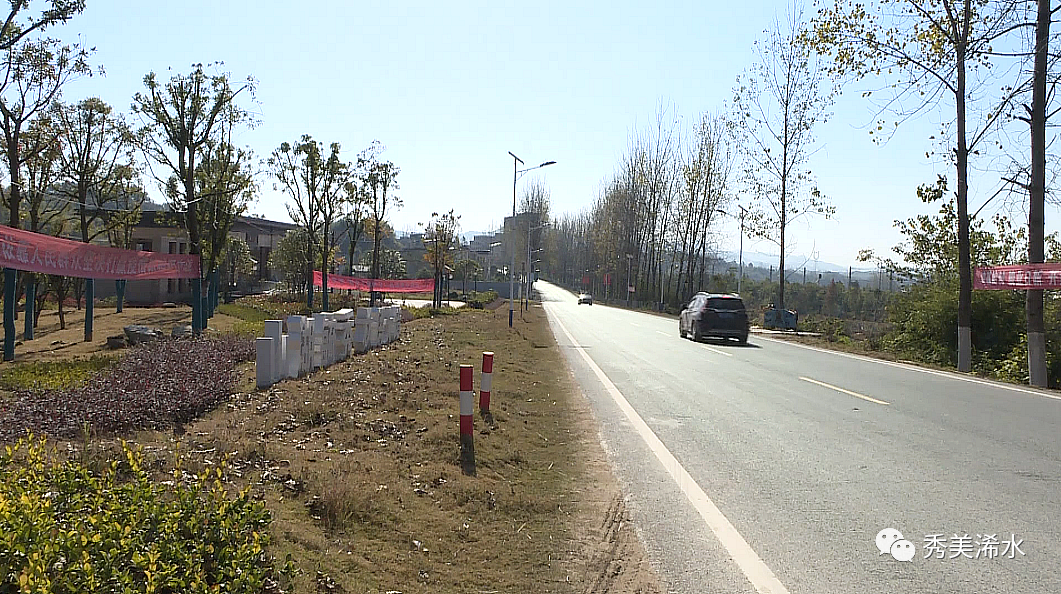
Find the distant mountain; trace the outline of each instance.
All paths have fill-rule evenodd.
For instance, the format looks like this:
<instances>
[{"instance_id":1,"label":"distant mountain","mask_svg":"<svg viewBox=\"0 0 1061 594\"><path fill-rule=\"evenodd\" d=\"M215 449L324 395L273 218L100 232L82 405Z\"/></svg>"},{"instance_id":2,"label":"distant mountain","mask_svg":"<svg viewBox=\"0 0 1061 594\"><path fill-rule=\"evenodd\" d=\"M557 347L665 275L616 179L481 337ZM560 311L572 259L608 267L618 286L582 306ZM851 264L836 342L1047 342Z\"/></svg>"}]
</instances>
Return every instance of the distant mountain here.
<instances>
[{"instance_id":1,"label":"distant mountain","mask_svg":"<svg viewBox=\"0 0 1061 594\"><path fill-rule=\"evenodd\" d=\"M806 266L809 271L816 270L820 272L830 271L847 273L848 266L820 260L816 262L813 258L800 254L790 254L786 259L786 268L792 270ZM745 265L750 264L756 267L767 268L772 267L777 268L779 255L753 251L744 251L743 258ZM739 251L723 251L719 255L729 261L738 262ZM856 267L851 271L856 272L875 272L876 268L872 267Z\"/></svg>"}]
</instances>

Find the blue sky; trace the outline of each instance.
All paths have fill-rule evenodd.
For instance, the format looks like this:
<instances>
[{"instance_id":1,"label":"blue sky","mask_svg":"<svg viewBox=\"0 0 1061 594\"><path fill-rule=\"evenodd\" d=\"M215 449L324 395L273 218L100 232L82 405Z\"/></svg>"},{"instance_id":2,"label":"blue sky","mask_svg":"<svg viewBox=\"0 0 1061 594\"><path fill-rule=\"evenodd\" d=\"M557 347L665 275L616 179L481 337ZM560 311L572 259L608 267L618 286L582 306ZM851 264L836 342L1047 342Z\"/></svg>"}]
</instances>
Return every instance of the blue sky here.
<instances>
[{"instance_id":1,"label":"blue sky","mask_svg":"<svg viewBox=\"0 0 1061 594\"><path fill-rule=\"evenodd\" d=\"M89 0L86 12L51 34L97 48L93 60L106 69L106 76L75 81L63 92L66 102L97 95L124 113L149 70L165 78L167 68L187 72L191 63L222 60L235 78L255 76L261 125L237 138L263 159L281 143L307 133L324 142L340 141L349 161L376 138L386 146L383 156L401 167L399 194L405 205L388 217L398 231L413 231L435 211L456 210L464 232L497 228L512 208L512 151L530 165L553 159L557 164L521 178L521 185L536 174L551 190L554 214L587 209L614 171L633 130L649 126L660 103L674 106L686 124L705 111L719 111L731 98L735 77L753 61L752 42L785 11L785 1L609 2L404 2L317 1L295 4L261 0L150 2ZM900 238L891 221L933 210L916 199L915 186L935 180L937 173L953 174L948 166L926 158L934 115L904 124L886 147L873 145L864 127L874 118L871 109L852 88L835 104L833 120L818 129L820 148L810 163L821 188L838 209L834 221L812 220L789 228L795 252L842 265L853 264L861 247L887 253ZM250 212L285 221L284 196L272 189L273 181L263 171L261 197ZM973 187L972 209L995 191L994 176ZM735 221L725 226L721 249L736 250L739 236ZM773 244L745 239L745 249L777 253ZM1047 226L1053 228L1055 209L1047 207Z\"/></svg>"}]
</instances>

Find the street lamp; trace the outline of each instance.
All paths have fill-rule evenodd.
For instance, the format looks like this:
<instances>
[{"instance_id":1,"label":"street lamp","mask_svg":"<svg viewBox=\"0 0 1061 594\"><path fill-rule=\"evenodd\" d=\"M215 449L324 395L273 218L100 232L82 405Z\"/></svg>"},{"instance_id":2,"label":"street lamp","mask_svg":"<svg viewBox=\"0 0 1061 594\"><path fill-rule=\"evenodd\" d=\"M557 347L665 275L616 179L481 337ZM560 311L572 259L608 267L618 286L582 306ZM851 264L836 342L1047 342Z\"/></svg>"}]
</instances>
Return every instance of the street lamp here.
<instances>
[{"instance_id":1,"label":"street lamp","mask_svg":"<svg viewBox=\"0 0 1061 594\"><path fill-rule=\"evenodd\" d=\"M522 160L509 150L508 154L513 157L514 161L513 194L512 224L515 225L516 209L516 184L519 176L529 171L555 164L555 161L548 161L544 162L538 166L519 170L517 165L524 164ZM513 314L514 308L513 304L514 292L514 273L515 255L513 247L509 241L509 247L511 254L511 265L509 269L510 286L509 297L509 327L513 327Z\"/></svg>"},{"instance_id":2,"label":"street lamp","mask_svg":"<svg viewBox=\"0 0 1061 594\"><path fill-rule=\"evenodd\" d=\"M630 306L630 297L632 285L630 277L631 275L631 266L633 255L628 253L627 252L626 257L628 261L627 282L627 308L631 307Z\"/></svg>"},{"instance_id":3,"label":"street lamp","mask_svg":"<svg viewBox=\"0 0 1061 594\"><path fill-rule=\"evenodd\" d=\"M739 296L741 289L743 274L743 262L742 258L743 246L744 224L744 219L747 212L746 208L738 204L737 206L740 210L740 232L739 265L738 288L737 292ZM728 213L720 209L716 211L728 217Z\"/></svg>"},{"instance_id":4,"label":"street lamp","mask_svg":"<svg viewBox=\"0 0 1061 594\"><path fill-rule=\"evenodd\" d=\"M532 286L531 274L533 274L532 270L531 256L532 258L531 243L531 233L536 230L542 229L549 226L549 221L545 222L533 227L528 226L527 237L527 269L529 273L525 278L525 294L526 308L529 309L529 298ZM542 251L540 248L535 252Z\"/></svg>"}]
</instances>

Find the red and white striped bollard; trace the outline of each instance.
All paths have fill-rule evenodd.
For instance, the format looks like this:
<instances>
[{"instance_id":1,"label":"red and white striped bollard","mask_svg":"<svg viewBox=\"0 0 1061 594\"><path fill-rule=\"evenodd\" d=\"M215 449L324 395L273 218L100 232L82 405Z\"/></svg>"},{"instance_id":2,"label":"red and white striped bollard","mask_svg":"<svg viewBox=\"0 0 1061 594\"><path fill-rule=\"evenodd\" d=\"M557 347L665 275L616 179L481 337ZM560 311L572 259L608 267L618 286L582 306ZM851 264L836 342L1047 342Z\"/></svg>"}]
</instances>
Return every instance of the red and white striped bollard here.
<instances>
[{"instance_id":1,"label":"red and white striped bollard","mask_svg":"<svg viewBox=\"0 0 1061 594\"><path fill-rule=\"evenodd\" d=\"M485 417L490 414L490 402L492 382L493 352L483 352L483 358L481 378L479 406L481 415Z\"/></svg>"},{"instance_id":2,"label":"red and white striped bollard","mask_svg":"<svg viewBox=\"0 0 1061 594\"><path fill-rule=\"evenodd\" d=\"M475 466L473 436L473 422L474 394L472 378L473 370L472 365L460 365L459 375L460 383L459 411L460 415L460 461L464 474L475 475Z\"/></svg>"}]
</instances>

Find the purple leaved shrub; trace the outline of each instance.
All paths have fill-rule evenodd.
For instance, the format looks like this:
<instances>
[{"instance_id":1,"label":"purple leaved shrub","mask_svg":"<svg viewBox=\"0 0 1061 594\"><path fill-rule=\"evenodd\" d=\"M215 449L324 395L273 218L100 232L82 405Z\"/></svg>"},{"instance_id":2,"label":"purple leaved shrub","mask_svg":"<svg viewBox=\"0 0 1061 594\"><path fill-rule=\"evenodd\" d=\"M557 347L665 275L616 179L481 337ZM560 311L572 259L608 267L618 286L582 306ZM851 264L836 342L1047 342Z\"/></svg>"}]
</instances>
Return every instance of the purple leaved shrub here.
<instances>
[{"instance_id":1,"label":"purple leaved shrub","mask_svg":"<svg viewBox=\"0 0 1061 594\"><path fill-rule=\"evenodd\" d=\"M14 441L28 432L60 438L78 437L88 428L93 432L116 433L144 429L158 429L190 421L212 409L232 393L237 378L236 369L239 363L255 359L253 338L226 336L220 338L166 339L140 345L129 350L115 366L100 372L83 385L73 390L18 391L11 400L0 401L0 442Z\"/></svg>"}]
</instances>

